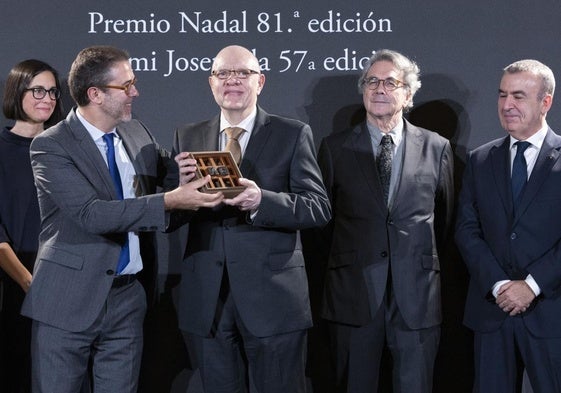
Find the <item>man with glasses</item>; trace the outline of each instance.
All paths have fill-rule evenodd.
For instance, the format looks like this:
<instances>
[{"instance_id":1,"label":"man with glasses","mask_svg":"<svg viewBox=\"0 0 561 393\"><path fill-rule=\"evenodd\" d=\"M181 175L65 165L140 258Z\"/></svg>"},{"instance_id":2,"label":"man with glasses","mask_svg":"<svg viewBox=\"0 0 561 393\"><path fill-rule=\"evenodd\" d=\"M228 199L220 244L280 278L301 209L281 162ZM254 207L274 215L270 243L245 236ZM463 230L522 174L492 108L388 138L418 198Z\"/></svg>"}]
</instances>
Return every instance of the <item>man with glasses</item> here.
<instances>
[{"instance_id":1,"label":"man with glasses","mask_svg":"<svg viewBox=\"0 0 561 393\"><path fill-rule=\"evenodd\" d=\"M432 393L433 368L440 337L441 311L439 247L450 220L453 204L453 157L450 142L435 133L415 126L404 119L403 113L413 105L413 96L420 87L419 70L416 64L401 54L390 50L379 50L371 57L364 68L358 84L366 111L366 121L356 127L325 137L321 144L318 160L332 205L333 217L324 234L324 249L329 250L322 316L329 321L336 372L337 392L377 393L383 350L387 346L392 359L393 387L395 392Z\"/></svg>"},{"instance_id":2,"label":"man with glasses","mask_svg":"<svg viewBox=\"0 0 561 393\"><path fill-rule=\"evenodd\" d=\"M189 342L194 344L205 392L248 392L243 386L249 377L259 393L297 393L305 391L305 367L306 329L312 325L306 273L300 239L300 229L324 225L330 219L330 208L315 157L311 128L302 122L267 113L256 103L265 81L257 59L248 49L238 46L228 46L219 52L214 61L209 81L214 98L220 109L220 114L211 120L185 126L176 130L173 150L177 155L182 184L192 179L195 161L189 157L189 152L229 149L238 163L243 177L238 183L246 189L216 209L201 209L191 215L182 271L181 289L177 311L181 328ZM233 127L239 129L235 136L230 134Z\"/></svg>"},{"instance_id":3,"label":"man with glasses","mask_svg":"<svg viewBox=\"0 0 561 393\"><path fill-rule=\"evenodd\" d=\"M146 294L136 278L155 264L154 231L166 229L166 211L173 209L197 209L204 206L214 207L224 196L199 193L197 189L207 183L210 177L173 189L177 182L166 181L167 170L176 172L175 163L164 149L160 148L146 128L139 122L131 119L132 102L139 94L127 52L106 45L83 49L73 62L68 79L71 94L77 105L64 120L37 136L31 144L31 157L42 222L37 260L35 264L32 283L24 302L22 313L32 319L32 368L34 392L78 393L91 364L93 392L136 392L143 341L142 325L146 309ZM44 96L48 91L37 88L32 93ZM156 194L157 185L172 191ZM47 94L56 96L57 92L51 89Z\"/></svg>"}]
</instances>

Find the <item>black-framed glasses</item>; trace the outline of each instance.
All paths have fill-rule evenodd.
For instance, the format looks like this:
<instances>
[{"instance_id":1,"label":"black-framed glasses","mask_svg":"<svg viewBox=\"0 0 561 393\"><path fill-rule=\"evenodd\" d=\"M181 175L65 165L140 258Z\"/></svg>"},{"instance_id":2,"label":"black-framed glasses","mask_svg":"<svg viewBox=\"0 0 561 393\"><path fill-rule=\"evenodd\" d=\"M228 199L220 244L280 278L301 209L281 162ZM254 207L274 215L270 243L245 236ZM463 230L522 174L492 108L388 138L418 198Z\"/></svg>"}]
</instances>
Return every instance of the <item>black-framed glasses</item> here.
<instances>
[{"instance_id":1,"label":"black-framed glasses","mask_svg":"<svg viewBox=\"0 0 561 393\"><path fill-rule=\"evenodd\" d=\"M233 74L236 79L247 79L251 75L256 74L260 74L260 72L254 70L248 69L235 69L229 70L224 69L212 71L211 75L216 77L221 80L229 79Z\"/></svg>"},{"instance_id":2,"label":"black-framed glasses","mask_svg":"<svg viewBox=\"0 0 561 393\"><path fill-rule=\"evenodd\" d=\"M392 91L398 88L406 86L407 85L403 82L391 77L384 79L380 79L376 77L372 77L364 79L363 85L365 85L371 90L376 90L381 83L387 91Z\"/></svg>"},{"instance_id":3,"label":"black-framed glasses","mask_svg":"<svg viewBox=\"0 0 561 393\"><path fill-rule=\"evenodd\" d=\"M59 89L54 87L48 90L43 87L31 87L33 88L28 88L24 90L27 91L31 91L34 98L38 100L43 99L47 94L48 93L50 99L52 100L56 100L60 98L61 94L60 90Z\"/></svg>"},{"instance_id":4,"label":"black-framed glasses","mask_svg":"<svg viewBox=\"0 0 561 393\"><path fill-rule=\"evenodd\" d=\"M102 88L107 88L123 90L124 91L126 95L130 95L130 89L137 83L137 79L135 76L135 78L128 82L123 85L110 85L98 86Z\"/></svg>"}]
</instances>

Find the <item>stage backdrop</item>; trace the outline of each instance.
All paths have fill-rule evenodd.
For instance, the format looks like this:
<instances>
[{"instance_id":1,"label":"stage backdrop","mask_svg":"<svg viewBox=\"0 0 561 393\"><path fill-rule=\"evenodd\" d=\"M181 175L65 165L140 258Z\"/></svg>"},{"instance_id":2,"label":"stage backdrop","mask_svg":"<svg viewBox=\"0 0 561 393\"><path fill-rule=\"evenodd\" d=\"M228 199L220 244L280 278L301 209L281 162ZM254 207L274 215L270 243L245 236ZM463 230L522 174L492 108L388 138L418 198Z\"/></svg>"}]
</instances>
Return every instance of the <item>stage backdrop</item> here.
<instances>
[{"instance_id":1,"label":"stage backdrop","mask_svg":"<svg viewBox=\"0 0 561 393\"><path fill-rule=\"evenodd\" d=\"M497 119L497 90L502 68L520 58L535 58L549 65L561 80L560 32L561 4L558 0L510 1L473 0L468 2L444 0L409 1L397 0L342 1L328 0L295 1L137 0L67 1L3 0L0 15L0 88L2 92L6 76L12 66L23 59L36 58L46 61L58 69L65 83L70 64L80 49L95 44L110 44L129 50L141 95L134 101L134 114L150 128L162 145L170 148L174 129L184 123L204 120L219 113L207 85L213 56L225 45L239 44L253 50L267 79L259 103L268 111L297 118L311 124L317 145L326 134L344 128L360 119L361 97L357 92L356 81L365 60L378 48L392 48L418 61L422 74L422 87L415 98L415 107L409 116L414 123L437 131L452 141L456 154L457 176L459 180L466 151L503 134ZM156 364L142 374L149 392L198 391L192 369L174 326L172 298L177 281L180 243L185 235L179 232L169 237L162 237L161 290L162 299L169 297L169 307L156 310L147 331L167 338L147 346L147 356ZM469 391L471 372L469 333L460 327L466 274L452 244L443 269L445 320L440 362L442 372L436 378L439 391ZM316 393L328 392L330 387L316 384L329 374L320 360L325 358L320 350L312 348L310 372ZM314 261L310 271L313 303L320 291L321 261ZM552 128L561 131L561 106L555 99L548 120ZM65 109L69 110L73 104L66 90L64 97ZM312 342L321 343L323 338L320 332Z\"/></svg>"}]
</instances>

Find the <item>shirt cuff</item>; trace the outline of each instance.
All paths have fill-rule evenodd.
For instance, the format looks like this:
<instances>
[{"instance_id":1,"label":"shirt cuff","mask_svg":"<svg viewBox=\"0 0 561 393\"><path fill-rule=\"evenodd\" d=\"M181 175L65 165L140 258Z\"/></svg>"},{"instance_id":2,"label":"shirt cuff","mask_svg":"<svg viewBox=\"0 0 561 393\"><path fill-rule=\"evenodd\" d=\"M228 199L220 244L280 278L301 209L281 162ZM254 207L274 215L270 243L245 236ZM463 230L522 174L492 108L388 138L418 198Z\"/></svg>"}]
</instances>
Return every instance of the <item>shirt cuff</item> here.
<instances>
[{"instance_id":1,"label":"shirt cuff","mask_svg":"<svg viewBox=\"0 0 561 393\"><path fill-rule=\"evenodd\" d=\"M541 290L539 286L530 274L528 274L528 275L525 280L525 281L530 287L534 293L537 298L541 293Z\"/></svg>"},{"instance_id":2,"label":"shirt cuff","mask_svg":"<svg viewBox=\"0 0 561 393\"><path fill-rule=\"evenodd\" d=\"M493 296L496 298L498 297L498 292L501 286L511 281L509 280L501 280L494 284L492 291Z\"/></svg>"}]
</instances>

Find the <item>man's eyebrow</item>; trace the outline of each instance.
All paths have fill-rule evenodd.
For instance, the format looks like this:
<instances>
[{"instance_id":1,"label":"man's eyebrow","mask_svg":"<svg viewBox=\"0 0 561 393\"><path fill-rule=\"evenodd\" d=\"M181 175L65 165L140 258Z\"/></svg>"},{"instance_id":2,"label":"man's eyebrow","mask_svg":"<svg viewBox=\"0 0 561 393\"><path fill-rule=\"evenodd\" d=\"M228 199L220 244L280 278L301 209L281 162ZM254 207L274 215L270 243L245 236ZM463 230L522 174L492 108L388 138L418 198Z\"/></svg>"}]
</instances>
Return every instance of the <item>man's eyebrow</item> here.
<instances>
[{"instance_id":1,"label":"man's eyebrow","mask_svg":"<svg viewBox=\"0 0 561 393\"><path fill-rule=\"evenodd\" d=\"M498 91L500 93L502 93L514 95L522 95L526 96L528 94L523 90L518 90L510 92L508 92L499 88Z\"/></svg>"}]
</instances>

